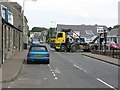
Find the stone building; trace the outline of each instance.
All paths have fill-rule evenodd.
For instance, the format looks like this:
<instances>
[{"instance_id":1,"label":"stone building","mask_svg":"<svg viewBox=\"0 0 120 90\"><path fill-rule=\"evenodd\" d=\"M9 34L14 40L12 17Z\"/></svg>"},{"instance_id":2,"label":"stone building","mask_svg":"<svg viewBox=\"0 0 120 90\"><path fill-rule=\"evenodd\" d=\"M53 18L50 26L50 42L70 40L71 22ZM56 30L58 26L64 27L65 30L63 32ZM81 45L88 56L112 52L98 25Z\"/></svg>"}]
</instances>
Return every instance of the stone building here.
<instances>
[{"instance_id":1,"label":"stone building","mask_svg":"<svg viewBox=\"0 0 120 90\"><path fill-rule=\"evenodd\" d=\"M0 2L0 13L1 13L0 17L1 21L0 19L1 26L0 31L1 36L0 34L1 37L0 42L0 47L2 55L1 54L2 63L8 58L13 55L18 51L22 50L23 48L23 20L22 7L16 2Z\"/></svg>"}]
</instances>

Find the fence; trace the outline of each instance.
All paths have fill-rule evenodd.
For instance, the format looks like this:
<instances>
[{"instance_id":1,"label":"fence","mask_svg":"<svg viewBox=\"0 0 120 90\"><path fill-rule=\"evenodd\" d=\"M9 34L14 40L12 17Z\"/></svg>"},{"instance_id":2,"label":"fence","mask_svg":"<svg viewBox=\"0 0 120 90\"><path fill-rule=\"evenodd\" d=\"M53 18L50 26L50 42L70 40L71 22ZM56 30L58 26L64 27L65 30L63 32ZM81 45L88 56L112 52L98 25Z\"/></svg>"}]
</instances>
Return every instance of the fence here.
<instances>
[{"instance_id":1,"label":"fence","mask_svg":"<svg viewBox=\"0 0 120 90\"><path fill-rule=\"evenodd\" d=\"M111 50L105 50L107 51L99 50L93 50L92 52L93 54L97 54L109 56L111 57L120 59L120 49L118 50L113 49Z\"/></svg>"}]
</instances>

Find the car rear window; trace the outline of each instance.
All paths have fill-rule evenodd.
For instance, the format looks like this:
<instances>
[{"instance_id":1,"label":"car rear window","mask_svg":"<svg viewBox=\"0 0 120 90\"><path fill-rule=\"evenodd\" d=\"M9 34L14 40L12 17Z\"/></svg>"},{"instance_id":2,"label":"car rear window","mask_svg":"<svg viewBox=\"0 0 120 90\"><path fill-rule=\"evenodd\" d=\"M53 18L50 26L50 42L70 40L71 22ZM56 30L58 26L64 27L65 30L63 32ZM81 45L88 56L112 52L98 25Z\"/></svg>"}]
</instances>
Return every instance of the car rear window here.
<instances>
[{"instance_id":1,"label":"car rear window","mask_svg":"<svg viewBox=\"0 0 120 90\"><path fill-rule=\"evenodd\" d=\"M44 46L32 46L30 49L30 51L39 51L43 52L47 51L47 48Z\"/></svg>"}]
</instances>

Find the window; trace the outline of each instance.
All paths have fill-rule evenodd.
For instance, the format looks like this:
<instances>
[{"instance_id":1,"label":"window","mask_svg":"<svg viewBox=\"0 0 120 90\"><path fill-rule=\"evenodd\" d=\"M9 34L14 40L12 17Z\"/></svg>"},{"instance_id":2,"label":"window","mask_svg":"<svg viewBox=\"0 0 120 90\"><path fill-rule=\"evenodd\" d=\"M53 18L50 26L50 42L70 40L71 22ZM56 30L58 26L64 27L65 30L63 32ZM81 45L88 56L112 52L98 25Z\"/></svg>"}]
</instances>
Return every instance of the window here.
<instances>
[{"instance_id":1,"label":"window","mask_svg":"<svg viewBox=\"0 0 120 90\"><path fill-rule=\"evenodd\" d=\"M9 10L8 13L8 22L12 24L13 26L13 16L11 12Z\"/></svg>"},{"instance_id":2,"label":"window","mask_svg":"<svg viewBox=\"0 0 120 90\"><path fill-rule=\"evenodd\" d=\"M52 33L54 34L50 37L52 38L56 38L56 33Z\"/></svg>"},{"instance_id":3,"label":"window","mask_svg":"<svg viewBox=\"0 0 120 90\"><path fill-rule=\"evenodd\" d=\"M88 35L94 35L92 31L93 30L85 30L85 33Z\"/></svg>"},{"instance_id":4,"label":"window","mask_svg":"<svg viewBox=\"0 0 120 90\"><path fill-rule=\"evenodd\" d=\"M58 33L58 38L64 37L63 36L63 34L62 33Z\"/></svg>"},{"instance_id":5,"label":"window","mask_svg":"<svg viewBox=\"0 0 120 90\"><path fill-rule=\"evenodd\" d=\"M47 51L47 48L43 46L35 46L31 48L30 51L38 51L42 52Z\"/></svg>"},{"instance_id":6,"label":"window","mask_svg":"<svg viewBox=\"0 0 120 90\"><path fill-rule=\"evenodd\" d=\"M7 20L7 7L6 7L2 5L1 4L1 8L2 18L6 20Z\"/></svg>"}]
</instances>

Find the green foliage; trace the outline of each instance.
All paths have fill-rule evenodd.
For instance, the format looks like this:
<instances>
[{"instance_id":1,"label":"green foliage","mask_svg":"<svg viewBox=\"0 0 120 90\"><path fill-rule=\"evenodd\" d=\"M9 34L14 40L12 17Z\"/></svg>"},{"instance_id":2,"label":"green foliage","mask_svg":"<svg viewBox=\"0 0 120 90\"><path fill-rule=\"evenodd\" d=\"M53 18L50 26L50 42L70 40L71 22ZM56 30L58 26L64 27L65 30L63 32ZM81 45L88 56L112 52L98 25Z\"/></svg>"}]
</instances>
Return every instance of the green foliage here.
<instances>
[{"instance_id":1,"label":"green foliage","mask_svg":"<svg viewBox=\"0 0 120 90\"><path fill-rule=\"evenodd\" d=\"M109 27L108 30L110 31L112 28L113 27Z\"/></svg>"},{"instance_id":2,"label":"green foliage","mask_svg":"<svg viewBox=\"0 0 120 90\"><path fill-rule=\"evenodd\" d=\"M120 28L120 25L115 25L113 28L115 29Z\"/></svg>"},{"instance_id":3,"label":"green foliage","mask_svg":"<svg viewBox=\"0 0 120 90\"><path fill-rule=\"evenodd\" d=\"M33 27L31 31L29 32L40 32L45 30L49 30L47 28L41 27Z\"/></svg>"}]
</instances>

